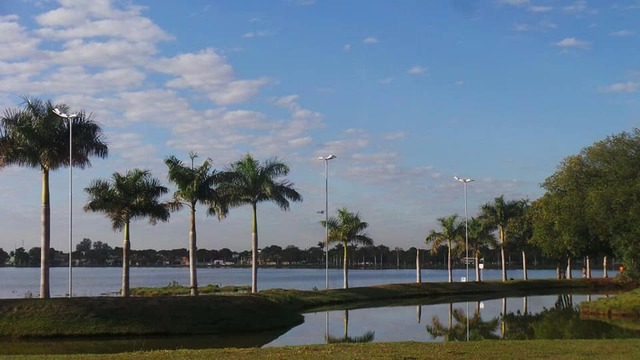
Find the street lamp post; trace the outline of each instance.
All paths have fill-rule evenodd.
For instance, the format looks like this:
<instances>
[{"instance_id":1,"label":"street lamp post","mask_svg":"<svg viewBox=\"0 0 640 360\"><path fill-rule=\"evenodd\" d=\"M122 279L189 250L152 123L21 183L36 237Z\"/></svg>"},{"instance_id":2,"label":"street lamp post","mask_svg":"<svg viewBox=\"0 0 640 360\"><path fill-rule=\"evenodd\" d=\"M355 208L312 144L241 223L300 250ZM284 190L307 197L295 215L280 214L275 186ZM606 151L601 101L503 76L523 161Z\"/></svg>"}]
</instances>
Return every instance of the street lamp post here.
<instances>
[{"instance_id":1,"label":"street lamp post","mask_svg":"<svg viewBox=\"0 0 640 360\"><path fill-rule=\"evenodd\" d=\"M467 204L467 184L475 180L468 178L461 178L454 176L455 180L463 183L464 191L464 201L465 223L465 252L466 274L466 281L469 281L469 254L468 247L469 249L468 238L468 227ZM466 313L467 321L467 326L466 331L467 341L469 341L469 306L467 301L467 315Z\"/></svg>"},{"instance_id":2,"label":"street lamp post","mask_svg":"<svg viewBox=\"0 0 640 360\"><path fill-rule=\"evenodd\" d=\"M71 298L72 296L72 246L73 228L72 207L73 199L72 195L73 187L72 176L73 172L72 170L73 166L72 155L72 139L73 141L72 123L73 119L78 116L76 113L72 114L68 114L61 112L58 108L54 108L53 112L57 115L68 120L69 126L69 253L68 276L68 297Z\"/></svg>"},{"instance_id":3,"label":"street lamp post","mask_svg":"<svg viewBox=\"0 0 640 360\"><path fill-rule=\"evenodd\" d=\"M336 156L331 154L325 157L318 157L318 160L323 160L325 163L325 227L326 231L325 246L325 281L326 289L329 289L328 271L329 263L328 257L328 253L329 245L328 247L329 237L328 214L328 161L337 158Z\"/></svg>"}]
</instances>

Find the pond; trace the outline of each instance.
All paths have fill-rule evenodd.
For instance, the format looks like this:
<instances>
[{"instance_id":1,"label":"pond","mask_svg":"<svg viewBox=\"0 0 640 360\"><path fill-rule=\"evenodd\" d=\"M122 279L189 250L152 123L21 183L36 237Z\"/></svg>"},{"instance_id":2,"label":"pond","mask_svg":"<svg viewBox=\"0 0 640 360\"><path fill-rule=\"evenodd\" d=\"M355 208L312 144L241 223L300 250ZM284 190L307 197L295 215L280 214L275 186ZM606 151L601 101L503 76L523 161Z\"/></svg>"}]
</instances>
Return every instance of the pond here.
<instances>
[{"instance_id":1,"label":"pond","mask_svg":"<svg viewBox=\"0 0 640 360\"><path fill-rule=\"evenodd\" d=\"M2 341L0 345L0 354L109 353L159 349L241 347L267 347L345 342L388 342L407 341L430 342L453 341L477 341L487 339L575 339L640 338L640 332L600 321L580 319L577 305L581 302L594 300L605 295L560 294L528 297L473 300L468 302L444 303L424 305L425 301L414 300L415 304L398 306L332 310L305 314L305 322L290 329L251 334L216 336L162 337L122 339L109 339Z\"/></svg>"}]
</instances>

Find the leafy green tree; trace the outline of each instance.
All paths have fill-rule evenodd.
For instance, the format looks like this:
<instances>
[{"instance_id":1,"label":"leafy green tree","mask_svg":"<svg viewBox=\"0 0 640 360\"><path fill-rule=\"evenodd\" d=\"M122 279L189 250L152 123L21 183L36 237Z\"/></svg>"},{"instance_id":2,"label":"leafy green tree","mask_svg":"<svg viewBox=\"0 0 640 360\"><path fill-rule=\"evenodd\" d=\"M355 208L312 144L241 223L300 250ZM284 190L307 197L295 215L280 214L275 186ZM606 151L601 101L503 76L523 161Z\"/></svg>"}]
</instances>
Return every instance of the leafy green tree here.
<instances>
[{"instance_id":1,"label":"leafy green tree","mask_svg":"<svg viewBox=\"0 0 640 360\"><path fill-rule=\"evenodd\" d=\"M217 187L219 180L218 174L212 167L210 159L205 160L203 164L194 168L193 160L198 156L193 152L189 155L191 159L191 166L186 165L174 156L169 157L164 160L168 168L168 177L171 182L175 184L178 190L173 195L174 200L171 204L173 210L178 210L185 206L189 207L190 213L189 250L190 282L191 293L192 297L198 295L197 269L197 263L196 206L198 203L208 205L208 215L217 215L219 220L223 219L227 213L227 206Z\"/></svg>"},{"instance_id":2,"label":"leafy green tree","mask_svg":"<svg viewBox=\"0 0 640 360\"><path fill-rule=\"evenodd\" d=\"M447 258L448 282L453 282L452 267L452 247L464 247L465 245L464 230L465 232L464 223L460 220L459 215L455 214L446 217L442 217L437 219L441 229L439 232L435 230L431 230L424 242L431 245L431 252L435 254L438 250L439 247L446 243L447 247Z\"/></svg>"},{"instance_id":3,"label":"leafy green tree","mask_svg":"<svg viewBox=\"0 0 640 360\"><path fill-rule=\"evenodd\" d=\"M288 175L290 170L288 165L276 158L270 159L261 164L248 153L244 158L230 165L226 171L221 173L220 191L226 197L229 207L251 205L252 211L252 293L257 292L258 244L257 204L263 202L274 202L281 210L288 210L290 206L290 201L302 201L302 196L294 189L294 184L287 180L279 179Z\"/></svg>"},{"instance_id":4,"label":"leafy green tree","mask_svg":"<svg viewBox=\"0 0 640 360\"><path fill-rule=\"evenodd\" d=\"M10 255L13 259L13 265L16 267L26 266L28 265L30 260L28 252L22 247L20 247L10 253Z\"/></svg>"},{"instance_id":5,"label":"leafy green tree","mask_svg":"<svg viewBox=\"0 0 640 360\"><path fill-rule=\"evenodd\" d=\"M88 238L82 238L84 239L77 244L76 245L76 251L81 252L87 252L91 250L92 246L92 241Z\"/></svg>"},{"instance_id":6,"label":"leafy green tree","mask_svg":"<svg viewBox=\"0 0 640 360\"><path fill-rule=\"evenodd\" d=\"M160 202L160 197L168 192L167 188L161 185L160 181L153 177L149 171L137 169L127 171L125 175L115 172L110 179L98 179L93 181L90 186L84 189L90 199L84 207L85 211L100 212L106 215L111 221L113 230L122 230L124 234L122 254L122 263L123 271L121 296L128 297L130 293L129 282L130 221L147 217L152 225L159 221L167 221L170 215L168 205Z\"/></svg>"},{"instance_id":7,"label":"leafy green tree","mask_svg":"<svg viewBox=\"0 0 640 360\"><path fill-rule=\"evenodd\" d=\"M343 288L348 289L348 249L349 245L356 245L373 246L373 239L365 232L369 225L367 222L361 220L359 213L352 213L346 208L338 209L337 217L329 217L328 222L322 221L323 227L328 227L329 233L329 243L338 243L342 245L343 249Z\"/></svg>"},{"instance_id":8,"label":"leafy green tree","mask_svg":"<svg viewBox=\"0 0 640 360\"><path fill-rule=\"evenodd\" d=\"M489 224L498 230L500 245L500 251L502 270L502 281L506 281L507 279L506 261L505 250L507 243L507 227L510 219L519 216L520 212L517 200L505 201L503 194L502 196L495 198L493 203L488 203L482 206L480 217Z\"/></svg>"},{"instance_id":9,"label":"leafy green tree","mask_svg":"<svg viewBox=\"0 0 640 360\"><path fill-rule=\"evenodd\" d=\"M4 266L9 259L9 254L1 248L0 249L0 266Z\"/></svg>"},{"instance_id":10,"label":"leafy green tree","mask_svg":"<svg viewBox=\"0 0 640 360\"><path fill-rule=\"evenodd\" d=\"M69 150L71 145L72 152L73 166L83 168L91 165L89 158L93 156L104 158L108 155L108 147L104 139L101 127L94 122L92 115L81 111L70 121L63 121L52 109L57 108L64 112L69 111L69 106L62 104L54 105L50 102L24 96L24 107L20 109L6 109L0 124L0 167L14 165L39 169L42 177L41 248L45 250L41 252L40 293L40 298L50 298L49 258L51 217L50 212L50 201L49 178L50 171L69 166ZM73 144L69 143L69 126L71 122L73 133Z\"/></svg>"}]
</instances>

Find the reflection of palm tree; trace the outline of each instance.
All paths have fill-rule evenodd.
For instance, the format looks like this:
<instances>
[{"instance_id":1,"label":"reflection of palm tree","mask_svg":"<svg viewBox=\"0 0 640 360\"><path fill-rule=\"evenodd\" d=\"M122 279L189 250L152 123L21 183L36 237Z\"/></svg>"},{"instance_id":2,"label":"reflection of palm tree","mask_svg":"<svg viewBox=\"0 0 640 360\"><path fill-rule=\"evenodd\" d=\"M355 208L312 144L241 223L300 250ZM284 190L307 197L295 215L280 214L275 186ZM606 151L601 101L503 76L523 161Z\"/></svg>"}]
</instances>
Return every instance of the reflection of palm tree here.
<instances>
[{"instance_id":1,"label":"reflection of palm tree","mask_svg":"<svg viewBox=\"0 0 640 360\"><path fill-rule=\"evenodd\" d=\"M447 328L442 324L437 316L432 317L432 325L427 325L425 330L434 338L443 336L445 341L467 341L467 317L462 309L455 309L452 313L452 317L455 322L455 326L451 322ZM494 318L488 321L483 321L479 311L476 311L472 318L468 319L469 325L469 340L498 339L494 332L498 329L499 318Z\"/></svg>"},{"instance_id":2,"label":"reflection of palm tree","mask_svg":"<svg viewBox=\"0 0 640 360\"><path fill-rule=\"evenodd\" d=\"M375 332L371 331L366 331L363 335L354 337L350 337L348 334L349 318L349 310L344 310L344 332L343 337L337 337L327 336L327 343L365 343L372 342L375 337Z\"/></svg>"}]
</instances>

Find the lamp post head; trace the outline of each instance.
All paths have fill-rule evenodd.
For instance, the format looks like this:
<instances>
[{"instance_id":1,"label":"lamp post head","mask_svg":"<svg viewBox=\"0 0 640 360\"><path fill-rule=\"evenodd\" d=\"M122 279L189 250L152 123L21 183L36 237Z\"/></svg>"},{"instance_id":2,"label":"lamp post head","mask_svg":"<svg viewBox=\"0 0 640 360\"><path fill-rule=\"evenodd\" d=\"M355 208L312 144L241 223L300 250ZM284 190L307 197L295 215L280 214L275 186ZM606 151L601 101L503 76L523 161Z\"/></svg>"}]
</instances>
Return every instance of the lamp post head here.
<instances>
[{"instance_id":1,"label":"lamp post head","mask_svg":"<svg viewBox=\"0 0 640 360\"><path fill-rule=\"evenodd\" d=\"M329 160L337 158L338 157L332 154L329 155L325 157L321 157L323 156L318 157L318 160Z\"/></svg>"},{"instance_id":2,"label":"lamp post head","mask_svg":"<svg viewBox=\"0 0 640 360\"><path fill-rule=\"evenodd\" d=\"M76 118L77 116L77 114L76 113L68 115L68 114L61 112L58 108L54 108L53 111L56 115L60 116L60 117L69 119L72 118Z\"/></svg>"},{"instance_id":3,"label":"lamp post head","mask_svg":"<svg viewBox=\"0 0 640 360\"><path fill-rule=\"evenodd\" d=\"M459 176L454 176L454 179L457 181L465 183L473 182L474 180L470 178L466 178L466 179L458 177Z\"/></svg>"}]
</instances>

